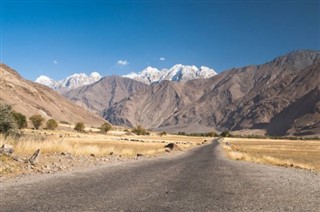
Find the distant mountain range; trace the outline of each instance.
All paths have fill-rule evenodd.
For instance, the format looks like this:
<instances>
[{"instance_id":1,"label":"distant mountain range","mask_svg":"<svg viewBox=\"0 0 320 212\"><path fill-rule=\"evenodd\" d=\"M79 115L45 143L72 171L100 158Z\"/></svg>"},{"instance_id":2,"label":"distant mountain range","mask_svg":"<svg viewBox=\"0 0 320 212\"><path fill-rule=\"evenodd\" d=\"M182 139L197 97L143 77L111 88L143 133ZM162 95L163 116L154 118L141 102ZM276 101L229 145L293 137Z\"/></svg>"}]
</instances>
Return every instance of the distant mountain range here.
<instances>
[{"instance_id":1,"label":"distant mountain range","mask_svg":"<svg viewBox=\"0 0 320 212\"><path fill-rule=\"evenodd\" d=\"M204 66L201 66L200 69L195 66L190 66L178 64L169 69L165 69L159 70L150 66L138 73L133 73L126 75L121 76L135 80L146 84L159 83L165 80L181 82L185 82L189 80L201 78L209 78L217 74L214 70ZM39 83L58 91L61 93L86 85L88 85L98 81L102 78L100 74L96 72L92 72L89 76L84 73L77 73L67 77L67 78L57 81L54 80L47 76L42 75L35 80L35 82Z\"/></svg>"},{"instance_id":2,"label":"distant mountain range","mask_svg":"<svg viewBox=\"0 0 320 212\"><path fill-rule=\"evenodd\" d=\"M79 75L73 75L76 79L70 77L60 82L63 90L62 94L70 100L86 109L86 111L68 101L50 88L24 80L14 71L5 65L1 65L0 74L0 102L6 102L14 106L17 110L27 114L38 112L50 117L54 117L59 120L84 120L91 123L97 122L101 123L102 119L89 112L97 113L113 124L132 127L140 124L149 129L173 132L206 132L214 130L221 131L228 130L251 133L258 133L276 136L283 135L308 136L320 135L320 51L304 50L298 50L276 58L264 64L231 69L218 74L209 68L178 65L166 70L159 70L149 67L137 74L131 74L124 77L118 76L102 77L96 73L92 76L99 76L92 81L80 79ZM52 82L43 76L41 81L50 87L54 87ZM74 83L80 86L75 88ZM88 85L82 85L84 81Z\"/></svg>"},{"instance_id":3,"label":"distant mountain range","mask_svg":"<svg viewBox=\"0 0 320 212\"><path fill-rule=\"evenodd\" d=\"M142 82L146 84L159 83L165 80L172 81L181 82L185 82L189 80L197 79L202 78L209 78L214 76L218 74L214 70L205 66L201 66L200 69L195 66L191 66L179 64L178 64L171 67L173 68L159 70L150 66L138 73L132 73L127 75L123 75L123 77L125 77L133 79Z\"/></svg>"},{"instance_id":4,"label":"distant mountain range","mask_svg":"<svg viewBox=\"0 0 320 212\"><path fill-rule=\"evenodd\" d=\"M57 81L54 80L48 77L43 75L38 77L38 78L34 81L38 83L59 91L62 92L79 87L80 87L84 85L88 85L93 83L101 79L101 75L100 74L96 72L92 72L89 76L84 73L77 73L70 76L64 79Z\"/></svg>"},{"instance_id":5,"label":"distant mountain range","mask_svg":"<svg viewBox=\"0 0 320 212\"><path fill-rule=\"evenodd\" d=\"M262 65L250 66L239 68L235 68L208 79L198 79L182 83L165 82L151 86L147 89L122 100L105 109L103 113L104 118L115 124L133 126L140 124L149 128L177 132L177 131L194 132L208 131L214 129L221 130L237 130L250 129L261 130L270 135L305 135L320 134L320 51L295 51Z\"/></svg>"}]
</instances>

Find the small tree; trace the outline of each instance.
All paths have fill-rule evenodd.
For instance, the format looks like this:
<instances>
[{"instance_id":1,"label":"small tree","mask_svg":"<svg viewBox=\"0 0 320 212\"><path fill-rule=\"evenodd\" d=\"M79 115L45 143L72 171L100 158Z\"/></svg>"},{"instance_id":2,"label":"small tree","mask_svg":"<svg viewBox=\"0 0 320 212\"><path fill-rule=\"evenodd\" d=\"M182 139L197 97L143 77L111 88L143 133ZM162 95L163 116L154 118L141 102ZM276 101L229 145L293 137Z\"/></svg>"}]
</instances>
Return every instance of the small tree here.
<instances>
[{"instance_id":1,"label":"small tree","mask_svg":"<svg viewBox=\"0 0 320 212\"><path fill-rule=\"evenodd\" d=\"M76 130L78 132L84 132L85 127L84 123L80 122L79 122L75 125L74 130Z\"/></svg>"},{"instance_id":2,"label":"small tree","mask_svg":"<svg viewBox=\"0 0 320 212\"><path fill-rule=\"evenodd\" d=\"M211 137L216 137L217 136L216 132L213 131L206 134L208 135L206 136Z\"/></svg>"},{"instance_id":3,"label":"small tree","mask_svg":"<svg viewBox=\"0 0 320 212\"><path fill-rule=\"evenodd\" d=\"M161 136L161 137L166 135L168 134L164 131L158 134Z\"/></svg>"},{"instance_id":4,"label":"small tree","mask_svg":"<svg viewBox=\"0 0 320 212\"><path fill-rule=\"evenodd\" d=\"M15 121L13 116L12 115L12 107L9 105L4 104L0 104L0 133L6 134L11 133L9 132L17 129L17 125Z\"/></svg>"},{"instance_id":5,"label":"small tree","mask_svg":"<svg viewBox=\"0 0 320 212\"><path fill-rule=\"evenodd\" d=\"M49 119L46 123L46 128L49 130L55 130L58 126L58 125L57 121L53 119Z\"/></svg>"},{"instance_id":6,"label":"small tree","mask_svg":"<svg viewBox=\"0 0 320 212\"><path fill-rule=\"evenodd\" d=\"M138 127L133 128L132 132L136 134L137 135L150 135L150 133L140 125L136 126Z\"/></svg>"},{"instance_id":7,"label":"small tree","mask_svg":"<svg viewBox=\"0 0 320 212\"><path fill-rule=\"evenodd\" d=\"M20 129L25 128L27 128L27 120L26 116L25 116L22 114L18 112L14 111L12 111L12 115L16 123L18 128Z\"/></svg>"},{"instance_id":8,"label":"small tree","mask_svg":"<svg viewBox=\"0 0 320 212\"><path fill-rule=\"evenodd\" d=\"M34 127L34 128L38 130L45 120L40 114L34 114L36 115L32 115L29 119L32 123Z\"/></svg>"},{"instance_id":9,"label":"small tree","mask_svg":"<svg viewBox=\"0 0 320 212\"><path fill-rule=\"evenodd\" d=\"M103 123L100 128L100 132L102 133L106 133L112 129L112 127L109 123L105 122L107 123Z\"/></svg>"},{"instance_id":10,"label":"small tree","mask_svg":"<svg viewBox=\"0 0 320 212\"><path fill-rule=\"evenodd\" d=\"M229 131L225 131L221 133L220 136L223 137L232 137L231 133Z\"/></svg>"}]
</instances>

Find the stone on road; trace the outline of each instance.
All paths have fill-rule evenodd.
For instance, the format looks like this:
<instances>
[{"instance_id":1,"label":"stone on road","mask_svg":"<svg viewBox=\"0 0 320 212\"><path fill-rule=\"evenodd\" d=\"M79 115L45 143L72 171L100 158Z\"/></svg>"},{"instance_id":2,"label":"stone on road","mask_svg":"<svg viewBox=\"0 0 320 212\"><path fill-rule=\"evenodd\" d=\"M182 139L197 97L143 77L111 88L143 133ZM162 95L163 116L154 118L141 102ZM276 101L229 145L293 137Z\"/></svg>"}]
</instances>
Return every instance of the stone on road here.
<instances>
[{"instance_id":1,"label":"stone on road","mask_svg":"<svg viewBox=\"0 0 320 212\"><path fill-rule=\"evenodd\" d=\"M0 211L131 211L260 211L320 211L320 177L318 173L300 170L262 165L226 159L217 142L214 142L177 155L111 165L105 167L59 175L44 179L38 179L33 181L10 185L2 185L0 189Z\"/></svg>"}]
</instances>

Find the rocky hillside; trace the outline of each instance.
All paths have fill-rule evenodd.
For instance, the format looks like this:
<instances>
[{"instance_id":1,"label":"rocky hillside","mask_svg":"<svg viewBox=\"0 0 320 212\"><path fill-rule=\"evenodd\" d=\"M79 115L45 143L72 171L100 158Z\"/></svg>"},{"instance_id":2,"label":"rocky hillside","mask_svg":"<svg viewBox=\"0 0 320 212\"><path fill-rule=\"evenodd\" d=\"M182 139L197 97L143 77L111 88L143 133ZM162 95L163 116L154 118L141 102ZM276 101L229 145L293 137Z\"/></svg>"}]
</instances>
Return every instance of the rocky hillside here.
<instances>
[{"instance_id":1,"label":"rocky hillside","mask_svg":"<svg viewBox=\"0 0 320 212\"><path fill-rule=\"evenodd\" d=\"M229 70L209 79L200 79L178 84L173 82L164 82L157 85L150 86L146 91L135 94L115 104L104 111L104 117L112 123L132 126L140 124L146 127L162 130L195 132L215 129L220 130L260 129L271 135L308 135L319 133L319 75L320 51L295 51L262 65L250 66Z\"/></svg>"},{"instance_id":2,"label":"rocky hillside","mask_svg":"<svg viewBox=\"0 0 320 212\"><path fill-rule=\"evenodd\" d=\"M75 103L91 111L96 113L101 114L104 109L108 108L115 103L140 91L146 90L148 86L146 84L127 78L120 77L116 76L112 76L110 77L104 77L99 81L95 83L88 85L83 86L69 91L63 94L66 97Z\"/></svg>"},{"instance_id":3,"label":"rocky hillside","mask_svg":"<svg viewBox=\"0 0 320 212\"><path fill-rule=\"evenodd\" d=\"M45 119L53 118L59 121L66 121L70 123L80 122L80 121L92 126L99 126L104 120L100 117L87 111L81 107L74 104L51 89L49 87L23 79L18 73L7 66L3 64L0 64L0 102L12 105L15 110L22 113L28 117L34 114L40 114L47 118Z\"/></svg>"}]
</instances>

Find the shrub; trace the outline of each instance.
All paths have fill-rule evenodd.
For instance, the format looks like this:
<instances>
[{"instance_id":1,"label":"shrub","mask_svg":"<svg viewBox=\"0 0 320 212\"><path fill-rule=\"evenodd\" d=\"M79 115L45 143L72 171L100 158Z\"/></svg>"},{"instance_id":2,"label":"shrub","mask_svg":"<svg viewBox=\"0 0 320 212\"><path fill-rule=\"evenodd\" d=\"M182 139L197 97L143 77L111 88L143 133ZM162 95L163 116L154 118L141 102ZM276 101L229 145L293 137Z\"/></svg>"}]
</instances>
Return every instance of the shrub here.
<instances>
[{"instance_id":1,"label":"shrub","mask_svg":"<svg viewBox=\"0 0 320 212\"><path fill-rule=\"evenodd\" d=\"M0 133L7 134L17 129L17 125L12 114L12 108L10 105L2 104L0 106Z\"/></svg>"},{"instance_id":2,"label":"shrub","mask_svg":"<svg viewBox=\"0 0 320 212\"><path fill-rule=\"evenodd\" d=\"M145 130L147 129L145 129L140 125L136 126L138 127L133 128L132 132L136 134L137 135L150 135L150 133Z\"/></svg>"},{"instance_id":3,"label":"shrub","mask_svg":"<svg viewBox=\"0 0 320 212\"><path fill-rule=\"evenodd\" d=\"M75 125L74 130L76 130L78 132L84 132L85 127L84 123L80 122L79 122Z\"/></svg>"},{"instance_id":4,"label":"shrub","mask_svg":"<svg viewBox=\"0 0 320 212\"><path fill-rule=\"evenodd\" d=\"M100 128L100 132L102 133L106 133L112 129L112 127L109 123L105 122L107 123L103 123Z\"/></svg>"},{"instance_id":5,"label":"shrub","mask_svg":"<svg viewBox=\"0 0 320 212\"><path fill-rule=\"evenodd\" d=\"M208 133L207 134L208 137L213 137L217 136L217 133L213 132L210 132Z\"/></svg>"},{"instance_id":6,"label":"shrub","mask_svg":"<svg viewBox=\"0 0 320 212\"><path fill-rule=\"evenodd\" d=\"M32 123L34 127L34 128L38 130L45 120L40 114L34 114L36 115L32 115L29 119Z\"/></svg>"},{"instance_id":7,"label":"shrub","mask_svg":"<svg viewBox=\"0 0 320 212\"><path fill-rule=\"evenodd\" d=\"M70 125L70 123L66 121L60 121L61 125L62 124Z\"/></svg>"},{"instance_id":8,"label":"shrub","mask_svg":"<svg viewBox=\"0 0 320 212\"><path fill-rule=\"evenodd\" d=\"M232 137L231 133L229 131L225 131L221 133L220 136L223 137Z\"/></svg>"},{"instance_id":9,"label":"shrub","mask_svg":"<svg viewBox=\"0 0 320 212\"><path fill-rule=\"evenodd\" d=\"M58 126L58 125L57 121L53 119L49 119L46 123L46 128L49 130L55 130Z\"/></svg>"},{"instance_id":10,"label":"shrub","mask_svg":"<svg viewBox=\"0 0 320 212\"><path fill-rule=\"evenodd\" d=\"M163 136L168 134L164 131L162 132L158 135Z\"/></svg>"},{"instance_id":11,"label":"shrub","mask_svg":"<svg viewBox=\"0 0 320 212\"><path fill-rule=\"evenodd\" d=\"M20 128L18 129L27 128L27 120L26 116L25 116L22 114L15 111L11 111L13 112L11 113L16 123L18 128Z\"/></svg>"}]
</instances>

